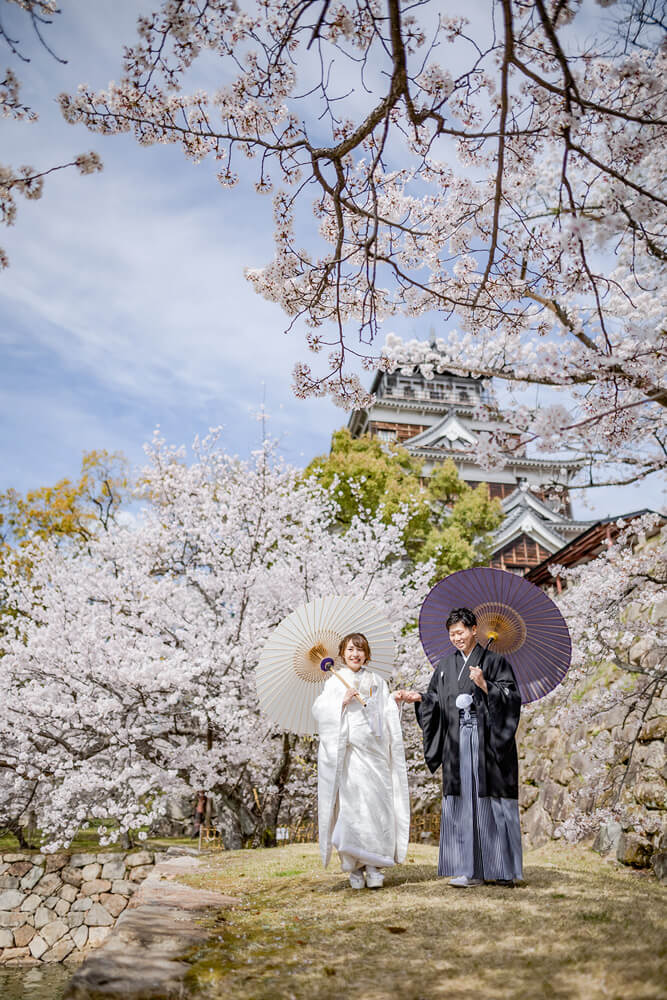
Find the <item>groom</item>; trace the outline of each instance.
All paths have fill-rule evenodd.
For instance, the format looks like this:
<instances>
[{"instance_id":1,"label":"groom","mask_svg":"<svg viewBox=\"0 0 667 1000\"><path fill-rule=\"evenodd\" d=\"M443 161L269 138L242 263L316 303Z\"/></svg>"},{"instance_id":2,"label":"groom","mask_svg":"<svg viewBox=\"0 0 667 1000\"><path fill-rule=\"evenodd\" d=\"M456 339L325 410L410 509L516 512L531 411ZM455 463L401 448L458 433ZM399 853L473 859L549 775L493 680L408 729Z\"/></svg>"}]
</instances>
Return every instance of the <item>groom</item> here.
<instances>
[{"instance_id":1,"label":"groom","mask_svg":"<svg viewBox=\"0 0 667 1000\"><path fill-rule=\"evenodd\" d=\"M455 651L441 659L434 671L427 692L399 691L393 696L399 701L415 703L417 719L423 731L424 757L432 774L442 765L443 790L438 875L448 877L452 886L465 888L492 882L510 886L522 878L522 856L518 804L518 765L515 736L519 720L521 698L511 666L505 658L482 647L477 641L477 620L469 608L453 609L444 623Z\"/></svg>"}]
</instances>

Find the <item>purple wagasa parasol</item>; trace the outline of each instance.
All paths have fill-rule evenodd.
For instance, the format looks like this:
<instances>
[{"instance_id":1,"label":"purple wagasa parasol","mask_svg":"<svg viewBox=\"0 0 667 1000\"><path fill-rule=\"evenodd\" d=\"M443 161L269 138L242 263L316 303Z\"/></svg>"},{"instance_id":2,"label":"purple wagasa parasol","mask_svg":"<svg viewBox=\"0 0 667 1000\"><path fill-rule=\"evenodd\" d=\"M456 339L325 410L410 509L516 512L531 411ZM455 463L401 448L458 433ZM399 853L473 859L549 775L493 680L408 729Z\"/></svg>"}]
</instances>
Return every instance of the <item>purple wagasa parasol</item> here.
<instances>
[{"instance_id":1,"label":"purple wagasa parasol","mask_svg":"<svg viewBox=\"0 0 667 1000\"><path fill-rule=\"evenodd\" d=\"M566 622L553 601L540 589L523 578L505 571L488 568L476 568L457 572L440 581L431 589L422 606L419 624L421 641L428 659L434 666L453 649L445 625L449 613L456 608L467 607L475 613L478 623L478 638L483 645L492 642L492 650L507 657L512 666L524 704L542 698L563 680L571 660L571 640Z\"/></svg>"}]
</instances>

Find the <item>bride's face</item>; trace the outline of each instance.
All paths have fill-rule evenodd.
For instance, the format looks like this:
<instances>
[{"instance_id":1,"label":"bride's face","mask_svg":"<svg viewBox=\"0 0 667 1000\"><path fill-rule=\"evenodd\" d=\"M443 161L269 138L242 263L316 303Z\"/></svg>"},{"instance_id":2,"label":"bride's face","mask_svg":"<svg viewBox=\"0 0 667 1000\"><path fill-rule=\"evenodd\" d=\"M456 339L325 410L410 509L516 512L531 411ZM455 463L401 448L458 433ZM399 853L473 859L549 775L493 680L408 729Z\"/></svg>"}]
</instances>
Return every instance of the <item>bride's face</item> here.
<instances>
[{"instance_id":1,"label":"bride's face","mask_svg":"<svg viewBox=\"0 0 667 1000\"><path fill-rule=\"evenodd\" d=\"M364 666L366 657L364 651L360 648L356 646L350 640L347 644L343 652L343 657L345 665L356 672Z\"/></svg>"}]
</instances>

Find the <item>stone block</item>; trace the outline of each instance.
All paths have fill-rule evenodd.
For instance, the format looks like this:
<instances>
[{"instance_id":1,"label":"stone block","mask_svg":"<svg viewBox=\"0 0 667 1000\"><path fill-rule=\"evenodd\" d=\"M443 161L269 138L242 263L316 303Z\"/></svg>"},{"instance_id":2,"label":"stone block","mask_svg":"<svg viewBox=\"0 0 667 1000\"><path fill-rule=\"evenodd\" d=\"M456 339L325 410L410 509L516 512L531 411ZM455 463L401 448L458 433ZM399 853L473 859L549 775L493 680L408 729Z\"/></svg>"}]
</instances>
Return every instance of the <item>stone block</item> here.
<instances>
[{"instance_id":1,"label":"stone block","mask_svg":"<svg viewBox=\"0 0 667 1000\"><path fill-rule=\"evenodd\" d=\"M552 836L554 825L546 811L541 804L539 798L523 815L521 824L523 833L525 838L530 845L534 847L539 846L547 842Z\"/></svg>"},{"instance_id":2,"label":"stone block","mask_svg":"<svg viewBox=\"0 0 667 1000\"><path fill-rule=\"evenodd\" d=\"M36 894L32 894L26 898L20 907L21 912L30 913L34 913L42 903L42 898Z\"/></svg>"},{"instance_id":3,"label":"stone block","mask_svg":"<svg viewBox=\"0 0 667 1000\"><path fill-rule=\"evenodd\" d=\"M200 853L198 848L181 845L172 845L167 848L166 853L168 857L198 856Z\"/></svg>"},{"instance_id":4,"label":"stone block","mask_svg":"<svg viewBox=\"0 0 667 1000\"><path fill-rule=\"evenodd\" d=\"M582 752L576 752L571 756L570 765L576 774L580 776L587 777L597 771L598 765L589 754Z\"/></svg>"},{"instance_id":5,"label":"stone block","mask_svg":"<svg viewBox=\"0 0 667 1000\"><path fill-rule=\"evenodd\" d=\"M593 846L593 850L604 855L617 850L619 840L622 834L622 827L617 821L610 821L601 825L596 836Z\"/></svg>"},{"instance_id":6,"label":"stone block","mask_svg":"<svg viewBox=\"0 0 667 1000\"><path fill-rule=\"evenodd\" d=\"M21 960L27 958L30 954L29 947L15 947L6 949L0 957L0 964L8 964L13 960Z\"/></svg>"},{"instance_id":7,"label":"stone block","mask_svg":"<svg viewBox=\"0 0 667 1000\"><path fill-rule=\"evenodd\" d=\"M86 953L79 950L76 947L63 961L63 966L70 968L75 969L82 964L86 957Z\"/></svg>"},{"instance_id":8,"label":"stone block","mask_svg":"<svg viewBox=\"0 0 667 1000\"><path fill-rule=\"evenodd\" d=\"M536 785L540 786L550 775L552 765L550 760L544 758L539 760L532 769L531 779Z\"/></svg>"},{"instance_id":9,"label":"stone block","mask_svg":"<svg viewBox=\"0 0 667 1000\"><path fill-rule=\"evenodd\" d=\"M92 927L104 927L113 925L114 919L106 909L99 903L94 903L90 909L86 912L84 921L87 926Z\"/></svg>"},{"instance_id":10,"label":"stone block","mask_svg":"<svg viewBox=\"0 0 667 1000\"><path fill-rule=\"evenodd\" d=\"M667 753L665 741L650 741L642 744L638 744L639 749L638 756L645 768L654 770L664 778L667 761Z\"/></svg>"},{"instance_id":11,"label":"stone block","mask_svg":"<svg viewBox=\"0 0 667 1000\"><path fill-rule=\"evenodd\" d=\"M137 884L126 880L116 880L112 883L112 887L111 891L115 894L130 896L137 890Z\"/></svg>"},{"instance_id":12,"label":"stone block","mask_svg":"<svg viewBox=\"0 0 667 1000\"><path fill-rule=\"evenodd\" d=\"M35 888L35 890L41 897L49 897L56 894L63 884L62 880L57 873L52 873L43 876Z\"/></svg>"},{"instance_id":13,"label":"stone block","mask_svg":"<svg viewBox=\"0 0 667 1000\"><path fill-rule=\"evenodd\" d=\"M636 801L650 809L664 809L666 804L665 786L662 782L654 781L643 781L635 785L634 794Z\"/></svg>"},{"instance_id":14,"label":"stone block","mask_svg":"<svg viewBox=\"0 0 667 1000\"><path fill-rule=\"evenodd\" d=\"M59 897L55 895L47 898L44 902L44 906L49 909L53 910L59 898Z\"/></svg>"},{"instance_id":15,"label":"stone block","mask_svg":"<svg viewBox=\"0 0 667 1000\"><path fill-rule=\"evenodd\" d=\"M92 927L89 929L88 940L88 946L92 948L98 947L107 940L112 931L112 927Z\"/></svg>"},{"instance_id":16,"label":"stone block","mask_svg":"<svg viewBox=\"0 0 667 1000\"><path fill-rule=\"evenodd\" d=\"M0 875L2 875L6 873L9 867L9 864L4 862L3 863L0 859Z\"/></svg>"},{"instance_id":17,"label":"stone block","mask_svg":"<svg viewBox=\"0 0 667 1000\"><path fill-rule=\"evenodd\" d=\"M534 741L535 745L549 751L556 751L561 749L564 744L564 736L559 728L552 726L540 728L534 735Z\"/></svg>"},{"instance_id":18,"label":"stone block","mask_svg":"<svg viewBox=\"0 0 667 1000\"><path fill-rule=\"evenodd\" d=\"M97 862L86 865L83 867L82 872L83 880L84 882L96 879L100 874L103 866Z\"/></svg>"},{"instance_id":19,"label":"stone block","mask_svg":"<svg viewBox=\"0 0 667 1000\"><path fill-rule=\"evenodd\" d=\"M549 815L556 823L561 822L569 815L572 809L572 800L567 790L551 780L546 780L541 788L540 801L543 807Z\"/></svg>"},{"instance_id":20,"label":"stone block","mask_svg":"<svg viewBox=\"0 0 667 1000\"><path fill-rule=\"evenodd\" d=\"M107 862L103 865L101 874L103 879L107 879L112 881L118 879L123 879L126 867L124 857L119 857L111 861Z\"/></svg>"},{"instance_id":21,"label":"stone block","mask_svg":"<svg viewBox=\"0 0 667 1000\"><path fill-rule=\"evenodd\" d=\"M26 947L35 936L35 929L29 925L26 924L14 930L14 942L17 947Z\"/></svg>"},{"instance_id":22,"label":"stone block","mask_svg":"<svg viewBox=\"0 0 667 1000\"><path fill-rule=\"evenodd\" d=\"M647 742L653 740L664 740L667 736L667 716L660 716L646 721L639 732L638 739L642 742Z\"/></svg>"},{"instance_id":23,"label":"stone block","mask_svg":"<svg viewBox=\"0 0 667 1000\"><path fill-rule=\"evenodd\" d=\"M44 876L44 869L41 867L31 867L30 870L21 880L21 888L25 891L29 891L33 890Z\"/></svg>"},{"instance_id":24,"label":"stone block","mask_svg":"<svg viewBox=\"0 0 667 1000\"><path fill-rule=\"evenodd\" d=\"M18 889L20 886L20 880L18 877L6 875L0 875L0 890L13 889Z\"/></svg>"},{"instance_id":25,"label":"stone block","mask_svg":"<svg viewBox=\"0 0 667 1000\"><path fill-rule=\"evenodd\" d=\"M110 914L115 918L119 916L122 911L126 908L128 901L127 897L120 895L109 894L102 894L99 901Z\"/></svg>"},{"instance_id":26,"label":"stone block","mask_svg":"<svg viewBox=\"0 0 667 1000\"><path fill-rule=\"evenodd\" d=\"M18 889L11 889L0 892L0 910L13 910L22 904L26 898L26 894Z\"/></svg>"},{"instance_id":27,"label":"stone block","mask_svg":"<svg viewBox=\"0 0 667 1000\"><path fill-rule=\"evenodd\" d=\"M85 925L75 928L71 933L71 937L74 942L76 947L81 950L86 946L88 939L88 929Z\"/></svg>"},{"instance_id":28,"label":"stone block","mask_svg":"<svg viewBox=\"0 0 667 1000\"><path fill-rule=\"evenodd\" d=\"M575 775L575 773L565 758L559 758L552 766L550 775L553 780L562 786L568 787Z\"/></svg>"},{"instance_id":29,"label":"stone block","mask_svg":"<svg viewBox=\"0 0 667 1000\"><path fill-rule=\"evenodd\" d=\"M78 888L83 882L83 877L80 869L75 869L71 867L66 867L60 871L60 876L63 882L71 885Z\"/></svg>"},{"instance_id":30,"label":"stone block","mask_svg":"<svg viewBox=\"0 0 667 1000\"><path fill-rule=\"evenodd\" d=\"M69 912L71 905L67 900L63 899L59 899L54 908L54 912L60 916L64 916Z\"/></svg>"},{"instance_id":31,"label":"stone block","mask_svg":"<svg viewBox=\"0 0 667 1000\"><path fill-rule=\"evenodd\" d=\"M7 961L3 964L10 967L19 967L23 969L41 965L41 962L34 958L29 954L24 957L16 958Z\"/></svg>"},{"instance_id":32,"label":"stone block","mask_svg":"<svg viewBox=\"0 0 667 1000\"><path fill-rule=\"evenodd\" d=\"M136 882L141 882L154 871L154 867L151 863L146 865L138 866L131 869L129 875L131 881Z\"/></svg>"},{"instance_id":33,"label":"stone block","mask_svg":"<svg viewBox=\"0 0 667 1000\"><path fill-rule=\"evenodd\" d=\"M153 856L152 853L144 850L136 852L127 856L125 860L128 868L134 868L138 866L143 866L152 864L153 860Z\"/></svg>"},{"instance_id":34,"label":"stone block","mask_svg":"<svg viewBox=\"0 0 667 1000\"><path fill-rule=\"evenodd\" d=\"M87 865L96 863L97 859L94 854L84 853L80 853L71 855L69 861L69 867L76 868L82 868Z\"/></svg>"},{"instance_id":35,"label":"stone block","mask_svg":"<svg viewBox=\"0 0 667 1000\"><path fill-rule=\"evenodd\" d=\"M123 856L123 855L118 852L104 852L100 853L95 856L95 860L102 864L104 864L115 860Z\"/></svg>"},{"instance_id":36,"label":"stone block","mask_svg":"<svg viewBox=\"0 0 667 1000\"><path fill-rule=\"evenodd\" d=\"M598 714L595 717L596 724L602 729L605 729L610 731L623 726L628 712L627 707L621 704L619 704L606 711Z\"/></svg>"},{"instance_id":37,"label":"stone block","mask_svg":"<svg viewBox=\"0 0 667 1000\"><path fill-rule=\"evenodd\" d=\"M58 894L60 898L65 900L70 903L74 902L78 895L78 893L75 887L68 884L66 884L61 887Z\"/></svg>"},{"instance_id":38,"label":"stone block","mask_svg":"<svg viewBox=\"0 0 667 1000\"><path fill-rule=\"evenodd\" d=\"M25 915L18 912L14 912L0 911L0 927L15 927L20 925L25 922Z\"/></svg>"},{"instance_id":39,"label":"stone block","mask_svg":"<svg viewBox=\"0 0 667 1000\"><path fill-rule=\"evenodd\" d=\"M644 868L649 867L652 853L650 842L645 838L633 832L623 832L619 840L616 856L618 861L622 863L633 867Z\"/></svg>"},{"instance_id":40,"label":"stone block","mask_svg":"<svg viewBox=\"0 0 667 1000\"><path fill-rule=\"evenodd\" d=\"M61 871L64 867L68 865L69 859L69 855L63 854L54 854L46 857L45 869L45 873L49 874L54 872Z\"/></svg>"},{"instance_id":41,"label":"stone block","mask_svg":"<svg viewBox=\"0 0 667 1000\"><path fill-rule=\"evenodd\" d=\"M85 881L82 885L80 891L83 896L90 896L97 895L101 893L108 892L111 888L111 882L104 879L94 879L89 881Z\"/></svg>"},{"instance_id":42,"label":"stone block","mask_svg":"<svg viewBox=\"0 0 667 1000\"><path fill-rule=\"evenodd\" d=\"M527 809L534 803L538 796L539 792L538 788L536 786L527 784L522 784L519 789L519 805L521 809Z\"/></svg>"},{"instance_id":43,"label":"stone block","mask_svg":"<svg viewBox=\"0 0 667 1000\"><path fill-rule=\"evenodd\" d=\"M40 933L42 938L46 941L49 946L52 946L66 934L70 931L66 922L61 919L56 919L43 927Z\"/></svg>"},{"instance_id":44,"label":"stone block","mask_svg":"<svg viewBox=\"0 0 667 1000\"><path fill-rule=\"evenodd\" d=\"M14 940L12 931L4 928L0 928L0 949L10 948L14 946Z\"/></svg>"},{"instance_id":45,"label":"stone block","mask_svg":"<svg viewBox=\"0 0 667 1000\"><path fill-rule=\"evenodd\" d=\"M7 870L7 874L21 878L34 868L30 861L23 861L21 862L16 862L10 865ZM40 871L39 877L41 877L42 871Z\"/></svg>"},{"instance_id":46,"label":"stone block","mask_svg":"<svg viewBox=\"0 0 667 1000\"><path fill-rule=\"evenodd\" d=\"M84 911L78 911L74 912L70 911L70 912L65 919L68 924L69 928L75 928L82 925L84 923L85 915Z\"/></svg>"},{"instance_id":47,"label":"stone block","mask_svg":"<svg viewBox=\"0 0 667 1000\"><path fill-rule=\"evenodd\" d=\"M93 903L92 899L87 897L77 899L72 905L72 911L87 911L92 907Z\"/></svg>"},{"instance_id":48,"label":"stone block","mask_svg":"<svg viewBox=\"0 0 667 1000\"><path fill-rule=\"evenodd\" d=\"M48 945L41 936L38 935L33 938L30 944L29 950L33 957L39 959L48 949Z\"/></svg>"},{"instance_id":49,"label":"stone block","mask_svg":"<svg viewBox=\"0 0 667 1000\"><path fill-rule=\"evenodd\" d=\"M23 861L32 861L32 857L30 854L20 853L7 853L3 855L3 861L11 864L11 863Z\"/></svg>"},{"instance_id":50,"label":"stone block","mask_svg":"<svg viewBox=\"0 0 667 1000\"><path fill-rule=\"evenodd\" d=\"M52 913L47 907L41 906L35 911L34 918L34 925L38 930L54 919Z\"/></svg>"},{"instance_id":51,"label":"stone block","mask_svg":"<svg viewBox=\"0 0 667 1000\"><path fill-rule=\"evenodd\" d=\"M60 940L48 951L42 956L42 961L46 963L52 963L61 962L74 950L75 945L72 939L68 936Z\"/></svg>"},{"instance_id":52,"label":"stone block","mask_svg":"<svg viewBox=\"0 0 667 1000\"><path fill-rule=\"evenodd\" d=\"M636 641L629 649L629 659L632 664L639 665L644 657L654 649L655 645L655 640L653 636L645 636Z\"/></svg>"},{"instance_id":53,"label":"stone block","mask_svg":"<svg viewBox=\"0 0 667 1000\"><path fill-rule=\"evenodd\" d=\"M652 856L651 861L651 866L658 880L662 883L667 882L667 851L659 851Z\"/></svg>"}]
</instances>

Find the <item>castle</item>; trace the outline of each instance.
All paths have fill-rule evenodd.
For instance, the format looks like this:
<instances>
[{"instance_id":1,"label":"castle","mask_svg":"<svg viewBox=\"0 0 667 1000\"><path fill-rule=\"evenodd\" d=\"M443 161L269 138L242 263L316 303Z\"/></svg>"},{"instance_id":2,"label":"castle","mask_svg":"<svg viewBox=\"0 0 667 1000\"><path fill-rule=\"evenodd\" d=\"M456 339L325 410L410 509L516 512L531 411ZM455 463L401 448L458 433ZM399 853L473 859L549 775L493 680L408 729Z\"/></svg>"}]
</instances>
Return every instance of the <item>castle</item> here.
<instances>
[{"instance_id":1,"label":"castle","mask_svg":"<svg viewBox=\"0 0 667 1000\"><path fill-rule=\"evenodd\" d=\"M589 527L590 522L572 519L568 490L551 486L556 480L570 482L578 467L575 462L528 456L522 446L508 450L505 466L501 469L484 470L476 463L474 451L480 435L486 431L504 431L511 442L511 428L499 421L479 416L482 405L492 403L483 378L440 373L428 380L418 371L406 375L398 369L392 373L377 372L370 390L376 401L367 409L354 411L347 424L353 438L367 434L382 441L399 443L423 462L423 475L428 476L434 467L448 459L453 460L462 479L473 488L483 482L488 484L490 495L501 500L505 514L504 521L494 535L491 566L522 574L541 563Z\"/></svg>"}]
</instances>

